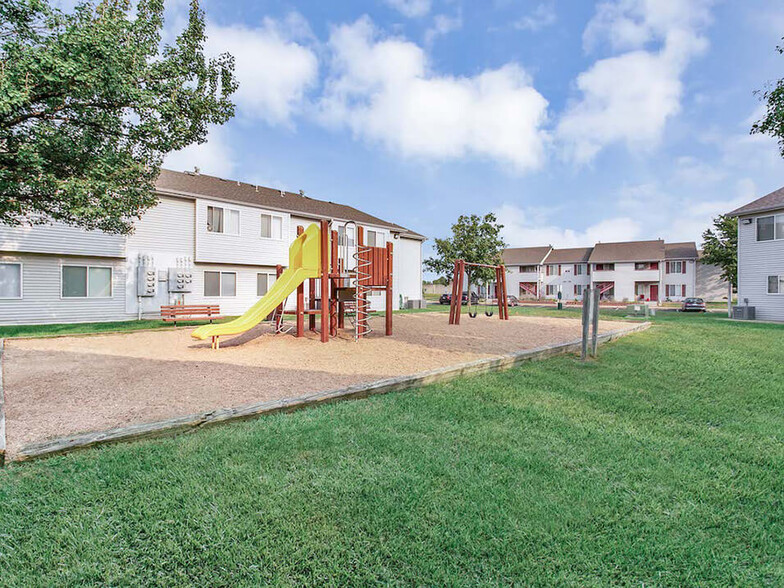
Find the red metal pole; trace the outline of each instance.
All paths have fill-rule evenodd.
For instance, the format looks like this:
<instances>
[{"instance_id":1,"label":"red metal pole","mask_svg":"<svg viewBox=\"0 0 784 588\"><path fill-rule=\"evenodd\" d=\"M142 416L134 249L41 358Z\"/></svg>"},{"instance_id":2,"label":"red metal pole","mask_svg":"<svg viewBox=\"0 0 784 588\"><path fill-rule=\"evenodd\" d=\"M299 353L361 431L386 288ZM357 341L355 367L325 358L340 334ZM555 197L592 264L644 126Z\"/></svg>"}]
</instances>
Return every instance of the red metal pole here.
<instances>
[{"instance_id":1,"label":"red metal pole","mask_svg":"<svg viewBox=\"0 0 784 588\"><path fill-rule=\"evenodd\" d=\"M449 323L450 325L455 324L456 290L458 282L459 270L459 260L455 260L454 265L453 275L451 296L450 303L450 310Z\"/></svg>"},{"instance_id":2,"label":"red metal pole","mask_svg":"<svg viewBox=\"0 0 784 588\"><path fill-rule=\"evenodd\" d=\"M321 256L321 274L320 278L321 294L321 342L325 343L329 341L329 308L330 304L329 281L329 255L330 251L329 244L329 225L327 220L322 220L320 224Z\"/></svg>"},{"instance_id":3,"label":"red metal pole","mask_svg":"<svg viewBox=\"0 0 784 588\"><path fill-rule=\"evenodd\" d=\"M296 302L296 336L299 338L304 336L304 282L297 287ZM299 237L304 231L304 226L297 226L297 236Z\"/></svg>"},{"instance_id":4,"label":"red metal pole","mask_svg":"<svg viewBox=\"0 0 784 588\"><path fill-rule=\"evenodd\" d=\"M465 274L465 263L461 258L457 263L458 272L457 273L457 278L455 281L456 290L455 295L452 299L455 303L455 325L460 325L460 315L463 314L463 277Z\"/></svg>"},{"instance_id":5,"label":"red metal pole","mask_svg":"<svg viewBox=\"0 0 784 588\"><path fill-rule=\"evenodd\" d=\"M386 336L391 336L393 329L393 249L393 245L390 241L386 246L387 263L386 264L386 307L385 318Z\"/></svg>"}]
</instances>

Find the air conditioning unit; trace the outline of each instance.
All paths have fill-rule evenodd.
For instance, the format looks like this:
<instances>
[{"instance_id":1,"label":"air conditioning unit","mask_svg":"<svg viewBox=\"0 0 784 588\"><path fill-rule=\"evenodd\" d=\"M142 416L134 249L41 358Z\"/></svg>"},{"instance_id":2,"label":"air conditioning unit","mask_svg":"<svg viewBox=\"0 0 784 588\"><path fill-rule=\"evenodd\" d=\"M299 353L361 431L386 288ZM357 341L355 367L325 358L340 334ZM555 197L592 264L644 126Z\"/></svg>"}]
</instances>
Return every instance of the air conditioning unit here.
<instances>
[{"instance_id":1,"label":"air conditioning unit","mask_svg":"<svg viewBox=\"0 0 784 588\"><path fill-rule=\"evenodd\" d=\"M137 296L142 297L155 297L157 293L157 272L154 266L154 260L152 256L139 254L138 258L137 275Z\"/></svg>"},{"instance_id":2,"label":"air conditioning unit","mask_svg":"<svg viewBox=\"0 0 784 588\"><path fill-rule=\"evenodd\" d=\"M732 309L732 318L738 320L755 320L755 307L751 306L743 305L745 306L734 306Z\"/></svg>"}]
</instances>

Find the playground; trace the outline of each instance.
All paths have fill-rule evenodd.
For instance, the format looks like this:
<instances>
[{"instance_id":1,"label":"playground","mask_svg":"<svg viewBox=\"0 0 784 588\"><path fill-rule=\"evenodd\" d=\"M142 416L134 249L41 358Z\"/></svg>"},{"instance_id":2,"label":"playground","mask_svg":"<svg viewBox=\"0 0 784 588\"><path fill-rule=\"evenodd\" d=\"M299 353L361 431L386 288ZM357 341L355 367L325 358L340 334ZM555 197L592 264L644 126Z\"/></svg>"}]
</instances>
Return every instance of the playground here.
<instances>
[{"instance_id":1,"label":"playground","mask_svg":"<svg viewBox=\"0 0 784 588\"><path fill-rule=\"evenodd\" d=\"M28 444L67 435L165 419L197 412L268 400L286 398L445 367L514 351L574 340L580 337L580 321L576 319L513 316L507 321L482 316L458 326L449 325L446 313L395 314L395 334L391 337L384 336L384 316L370 318L371 333L356 343L350 331L342 331L327 345L321 344L319 333L307 330L303 339L290 334L274 334L274 324L264 323L240 336L225 339L217 353L208 341L192 341L189 327L172 330L43 339L7 340L4 359L8 453L11 460L15 451ZM601 321L600 330L605 332L621 328L625 323Z\"/></svg>"}]
</instances>

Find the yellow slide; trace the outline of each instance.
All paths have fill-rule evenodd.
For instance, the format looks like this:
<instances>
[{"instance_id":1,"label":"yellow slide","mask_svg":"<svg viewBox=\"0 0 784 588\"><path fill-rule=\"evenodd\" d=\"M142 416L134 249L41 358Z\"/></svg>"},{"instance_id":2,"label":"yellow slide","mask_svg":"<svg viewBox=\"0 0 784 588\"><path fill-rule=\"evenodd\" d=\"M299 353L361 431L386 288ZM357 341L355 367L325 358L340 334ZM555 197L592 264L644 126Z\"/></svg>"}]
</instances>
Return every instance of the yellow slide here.
<instances>
[{"instance_id":1,"label":"yellow slide","mask_svg":"<svg viewBox=\"0 0 784 588\"><path fill-rule=\"evenodd\" d=\"M266 294L246 312L241 316L227 323L206 325L200 327L193 331L192 337L198 339L205 339L217 336L240 334L252 328L262 321L279 305L302 283L307 279L320 277L320 230L318 225L313 223L291 245L289 251L289 266L281 275Z\"/></svg>"}]
</instances>

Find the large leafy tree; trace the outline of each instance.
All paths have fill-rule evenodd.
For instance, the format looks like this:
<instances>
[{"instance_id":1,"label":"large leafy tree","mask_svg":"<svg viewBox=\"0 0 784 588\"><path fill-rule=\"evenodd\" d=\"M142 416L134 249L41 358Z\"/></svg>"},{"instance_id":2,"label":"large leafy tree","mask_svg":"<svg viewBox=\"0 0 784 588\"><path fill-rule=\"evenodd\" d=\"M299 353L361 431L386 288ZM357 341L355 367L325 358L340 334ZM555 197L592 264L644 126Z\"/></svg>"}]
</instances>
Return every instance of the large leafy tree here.
<instances>
[{"instance_id":1,"label":"large leafy tree","mask_svg":"<svg viewBox=\"0 0 784 588\"><path fill-rule=\"evenodd\" d=\"M737 256L737 245L738 223L737 218L721 215L713 221L713 228L708 228L703 234L703 253L702 262L715 265L721 268L721 278L729 283L727 300L728 314L731 317L732 297L733 288L737 286L738 265Z\"/></svg>"},{"instance_id":2,"label":"large leafy tree","mask_svg":"<svg viewBox=\"0 0 784 588\"><path fill-rule=\"evenodd\" d=\"M455 260L462 259L467 262L489 264L493 265L501 263L501 254L506 245L500 234L503 225L499 224L494 214L489 213L482 217L475 215L461 215L452 227L452 237L435 240L435 255L424 262L426 268L450 280L452 280ZM490 282L496 278L492 269L467 266L467 288L469 292L472 283Z\"/></svg>"},{"instance_id":3,"label":"large leafy tree","mask_svg":"<svg viewBox=\"0 0 784 588\"><path fill-rule=\"evenodd\" d=\"M164 0L123 0L83 1L67 14L43 0L0 0L0 223L11 224L59 222L116 233L130 232L133 221L157 201L153 187L165 154L206 140L208 125L224 123L233 116L234 108L230 98L237 87L232 56L225 54L211 60L204 56L205 22L197 0L191 0L188 22L172 44L162 44Z\"/></svg>"},{"instance_id":4,"label":"large leafy tree","mask_svg":"<svg viewBox=\"0 0 784 588\"><path fill-rule=\"evenodd\" d=\"M737 274L738 270L737 255L737 239L738 227L737 218L721 215L713 220L713 228L706 229L703 234L703 262L721 267L721 278L734 286L737 286Z\"/></svg>"},{"instance_id":5,"label":"large leafy tree","mask_svg":"<svg viewBox=\"0 0 784 588\"><path fill-rule=\"evenodd\" d=\"M766 111L765 116L752 125L751 134L760 133L769 135L778 139L780 153L784 158L784 79L779 79L776 83L770 84L768 88L758 93L763 101L766 105ZM784 44L776 48L778 53L784 55Z\"/></svg>"}]
</instances>

